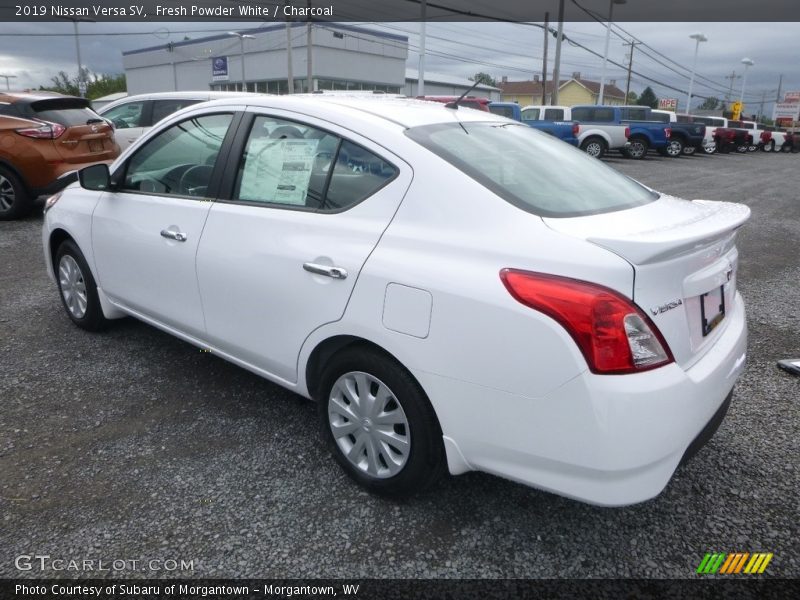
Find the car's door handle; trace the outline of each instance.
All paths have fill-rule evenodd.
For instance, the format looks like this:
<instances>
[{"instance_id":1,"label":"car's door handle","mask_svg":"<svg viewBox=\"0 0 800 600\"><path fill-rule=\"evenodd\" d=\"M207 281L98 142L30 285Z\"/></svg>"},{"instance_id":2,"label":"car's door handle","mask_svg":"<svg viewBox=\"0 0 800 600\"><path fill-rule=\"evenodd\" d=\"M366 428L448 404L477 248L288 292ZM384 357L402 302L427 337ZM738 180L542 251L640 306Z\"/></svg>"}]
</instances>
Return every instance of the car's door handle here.
<instances>
[{"instance_id":1,"label":"car's door handle","mask_svg":"<svg viewBox=\"0 0 800 600\"><path fill-rule=\"evenodd\" d=\"M330 277L336 279L345 279L347 276L347 271L340 267L316 264L316 263L307 262L303 264L303 269L309 272Z\"/></svg>"},{"instance_id":2,"label":"car's door handle","mask_svg":"<svg viewBox=\"0 0 800 600\"><path fill-rule=\"evenodd\" d=\"M180 242L185 242L187 239L187 235L182 232L173 231L165 229L160 232L160 235L165 238L173 239Z\"/></svg>"}]
</instances>

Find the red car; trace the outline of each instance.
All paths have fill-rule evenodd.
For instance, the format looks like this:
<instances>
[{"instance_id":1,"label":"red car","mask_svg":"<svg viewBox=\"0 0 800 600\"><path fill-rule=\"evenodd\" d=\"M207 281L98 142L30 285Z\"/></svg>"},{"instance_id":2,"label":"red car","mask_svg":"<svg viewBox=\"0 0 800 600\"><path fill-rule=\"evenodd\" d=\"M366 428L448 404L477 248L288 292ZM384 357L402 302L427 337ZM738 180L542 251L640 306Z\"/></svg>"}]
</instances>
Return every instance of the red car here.
<instances>
[{"instance_id":1,"label":"red car","mask_svg":"<svg viewBox=\"0 0 800 600\"><path fill-rule=\"evenodd\" d=\"M9 220L22 217L30 211L36 198L41 195L55 193L72 180L67 175L87 165L116 158L120 151L114 139L113 127L90 108L90 100L44 92L34 93L0 93L0 220Z\"/></svg>"}]
</instances>

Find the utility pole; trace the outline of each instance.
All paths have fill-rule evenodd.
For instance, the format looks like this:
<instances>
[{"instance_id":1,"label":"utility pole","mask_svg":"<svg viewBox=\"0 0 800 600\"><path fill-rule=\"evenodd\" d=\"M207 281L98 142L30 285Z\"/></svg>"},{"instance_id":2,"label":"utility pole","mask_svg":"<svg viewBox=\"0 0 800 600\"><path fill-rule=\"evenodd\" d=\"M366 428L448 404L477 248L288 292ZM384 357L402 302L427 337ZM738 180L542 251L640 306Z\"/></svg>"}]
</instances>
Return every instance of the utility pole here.
<instances>
[{"instance_id":1,"label":"utility pole","mask_svg":"<svg viewBox=\"0 0 800 600\"><path fill-rule=\"evenodd\" d=\"M309 16L307 22L307 67L306 82L307 92L310 93L314 91L313 80L313 74L312 61L313 57L312 34L312 28L311 17ZM308 0L307 5L309 9L309 14L311 13L311 0Z\"/></svg>"},{"instance_id":2,"label":"utility pole","mask_svg":"<svg viewBox=\"0 0 800 600\"><path fill-rule=\"evenodd\" d=\"M726 95L725 104L729 104L732 96L733 85L735 80L741 78L741 75L736 75L735 70L733 70L731 75L725 76L725 79L730 79L730 85L728 94Z\"/></svg>"},{"instance_id":3,"label":"utility pole","mask_svg":"<svg viewBox=\"0 0 800 600\"><path fill-rule=\"evenodd\" d=\"M623 43L623 46L629 46L631 47L630 51L628 68L627 72L627 76L625 98L625 104L629 103L628 102L628 98L630 91L630 86L632 70L633 59L633 55L635 47L643 42L637 42L632 39L630 43Z\"/></svg>"},{"instance_id":4,"label":"utility pole","mask_svg":"<svg viewBox=\"0 0 800 600\"><path fill-rule=\"evenodd\" d=\"M542 104L543 106L547 104L546 99L547 69L549 26L549 12L545 12L544 31L544 44L543 55L542 78Z\"/></svg>"},{"instance_id":5,"label":"utility pole","mask_svg":"<svg viewBox=\"0 0 800 600\"><path fill-rule=\"evenodd\" d=\"M757 122L761 122L763 115L764 104L765 104L767 92L765 89L762 93L762 98L760 104L760 105Z\"/></svg>"},{"instance_id":6,"label":"utility pole","mask_svg":"<svg viewBox=\"0 0 800 600\"><path fill-rule=\"evenodd\" d=\"M781 74L779 78L779 83L777 91L776 102L776 103L780 103L781 102L782 80L783 75Z\"/></svg>"},{"instance_id":7,"label":"utility pole","mask_svg":"<svg viewBox=\"0 0 800 600\"><path fill-rule=\"evenodd\" d=\"M4 78L6 81L6 85L7 91L10 91L10 87L9 80L11 78L17 78L17 76L13 75L0 74L0 78Z\"/></svg>"},{"instance_id":8,"label":"utility pole","mask_svg":"<svg viewBox=\"0 0 800 600\"><path fill-rule=\"evenodd\" d=\"M290 19L287 15L286 22L287 57L287 88L288 94L294 94L294 83L292 59L291 23ZM288 2L284 2L284 6L288 6Z\"/></svg>"},{"instance_id":9,"label":"utility pole","mask_svg":"<svg viewBox=\"0 0 800 600\"><path fill-rule=\"evenodd\" d=\"M422 0L420 10L421 8L420 19L420 44L418 68L418 79L417 96L425 96L425 64L426 42L426 0Z\"/></svg>"},{"instance_id":10,"label":"utility pole","mask_svg":"<svg viewBox=\"0 0 800 600\"><path fill-rule=\"evenodd\" d=\"M559 100L560 72L561 49L563 33L564 9L565 0L559 0L558 19L558 23L555 56L553 75L553 81L551 97L551 105L557 105Z\"/></svg>"}]
</instances>

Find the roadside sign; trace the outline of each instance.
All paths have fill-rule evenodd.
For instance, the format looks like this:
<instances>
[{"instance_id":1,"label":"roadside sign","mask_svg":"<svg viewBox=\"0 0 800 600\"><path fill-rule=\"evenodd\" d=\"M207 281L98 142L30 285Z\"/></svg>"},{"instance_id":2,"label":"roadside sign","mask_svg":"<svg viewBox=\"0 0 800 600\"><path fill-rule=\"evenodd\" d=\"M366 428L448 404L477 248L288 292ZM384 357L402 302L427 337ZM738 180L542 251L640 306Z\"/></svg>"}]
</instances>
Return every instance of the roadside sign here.
<instances>
[{"instance_id":1,"label":"roadside sign","mask_svg":"<svg viewBox=\"0 0 800 600\"><path fill-rule=\"evenodd\" d=\"M229 79L228 66L228 56L219 56L217 57L212 57L212 81L226 81Z\"/></svg>"},{"instance_id":2,"label":"roadside sign","mask_svg":"<svg viewBox=\"0 0 800 600\"><path fill-rule=\"evenodd\" d=\"M800 102L800 91L788 91L784 93L784 103L796 102Z\"/></svg>"},{"instance_id":3,"label":"roadside sign","mask_svg":"<svg viewBox=\"0 0 800 600\"><path fill-rule=\"evenodd\" d=\"M78 84L79 93L81 97L85 97L87 92L87 83L84 81L80 81Z\"/></svg>"},{"instance_id":4,"label":"roadside sign","mask_svg":"<svg viewBox=\"0 0 800 600\"><path fill-rule=\"evenodd\" d=\"M736 121L740 119L743 108L743 103L739 101L731 103L731 109L732 115L731 120Z\"/></svg>"},{"instance_id":5,"label":"roadside sign","mask_svg":"<svg viewBox=\"0 0 800 600\"><path fill-rule=\"evenodd\" d=\"M678 99L672 98L663 98L659 100L659 109L664 110L676 111L677 109Z\"/></svg>"},{"instance_id":6,"label":"roadside sign","mask_svg":"<svg viewBox=\"0 0 800 600\"><path fill-rule=\"evenodd\" d=\"M800 102L786 102L775 104L773 111L773 120L777 121L778 119L795 121L800 120Z\"/></svg>"}]
</instances>

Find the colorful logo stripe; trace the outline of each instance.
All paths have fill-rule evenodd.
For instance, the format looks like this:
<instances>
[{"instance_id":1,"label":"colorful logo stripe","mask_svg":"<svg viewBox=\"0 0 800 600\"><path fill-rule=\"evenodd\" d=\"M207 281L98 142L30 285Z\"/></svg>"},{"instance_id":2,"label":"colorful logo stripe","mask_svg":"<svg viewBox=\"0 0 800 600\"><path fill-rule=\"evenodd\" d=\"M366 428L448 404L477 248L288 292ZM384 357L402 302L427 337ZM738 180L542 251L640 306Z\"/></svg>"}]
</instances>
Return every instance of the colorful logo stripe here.
<instances>
[{"instance_id":1,"label":"colorful logo stripe","mask_svg":"<svg viewBox=\"0 0 800 600\"><path fill-rule=\"evenodd\" d=\"M697 569L697 574L737 574L741 573L750 574L760 574L764 573L768 565L773 557L773 553L746 553L706 553Z\"/></svg>"}]
</instances>

